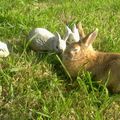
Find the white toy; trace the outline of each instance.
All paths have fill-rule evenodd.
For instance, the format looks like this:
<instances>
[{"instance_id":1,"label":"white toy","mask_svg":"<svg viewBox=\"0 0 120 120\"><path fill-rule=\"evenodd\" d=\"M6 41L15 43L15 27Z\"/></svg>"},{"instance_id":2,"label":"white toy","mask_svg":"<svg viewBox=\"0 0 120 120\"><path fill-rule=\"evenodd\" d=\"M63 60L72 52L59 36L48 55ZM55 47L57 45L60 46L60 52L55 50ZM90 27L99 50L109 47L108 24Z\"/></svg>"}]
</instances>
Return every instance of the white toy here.
<instances>
[{"instance_id":1,"label":"white toy","mask_svg":"<svg viewBox=\"0 0 120 120\"><path fill-rule=\"evenodd\" d=\"M79 31L75 24L74 23L73 30L71 30L66 24L66 34L67 34L69 35L64 38L65 40L66 38L69 43L75 42L78 42L80 39Z\"/></svg>"},{"instance_id":2,"label":"white toy","mask_svg":"<svg viewBox=\"0 0 120 120\"><path fill-rule=\"evenodd\" d=\"M6 57L10 54L8 49L7 44L4 43L0 41L0 57Z\"/></svg>"},{"instance_id":3,"label":"white toy","mask_svg":"<svg viewBox=\"0 0 120 120\"><path fill-rule=\"evenodd\" d=\"M61 38L60 34L56 32L56 35L55 35L46 29L44 28L36 28L31 31L30 32L28 36L28 38L30 41L30 48L31 46L32 50L37 51L48 51L63 52L66 48L66 42L67 38L66 40L61 39Z\"/></svg>"}]
</instances>

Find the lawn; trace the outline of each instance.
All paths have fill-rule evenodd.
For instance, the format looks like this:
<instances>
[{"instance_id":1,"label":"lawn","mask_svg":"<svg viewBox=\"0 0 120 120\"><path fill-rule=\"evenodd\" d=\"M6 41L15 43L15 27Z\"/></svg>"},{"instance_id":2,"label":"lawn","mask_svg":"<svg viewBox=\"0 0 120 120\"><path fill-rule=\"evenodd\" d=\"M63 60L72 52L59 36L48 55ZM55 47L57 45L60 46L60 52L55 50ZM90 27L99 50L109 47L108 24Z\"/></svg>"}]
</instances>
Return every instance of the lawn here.
<instances>
[{"instance_id":1,"label":"lawn","mask_svg":"<svg viewBox=\"0 0 120 120\"><path fill-rule=\"evenodd\" d=\"M54 53L37 53L31 50L26 49L26 44L25 44L27 36L30 30L36 27L43 27L49 30L54 33L57 31L63 36L65 32L65 24L68 24L68 26L72 27L74 23L81 21L84 29L87 34L94 29L97 28L99 29L99 33L97 38L94 44L94 48L101 51L120 52L120 0L0 0L0 40L8 43L10 51L10 56L6 58L0 59L0 116L0 120L120 120L120 95L114 95L109 93L105 85L101 85L97 83L91 79L90 73L85 72L84 71L82 75L78 76L76 80L72 81L70 79L66 73L59 60L57 55Z\"/></svg>"}]
</instances>

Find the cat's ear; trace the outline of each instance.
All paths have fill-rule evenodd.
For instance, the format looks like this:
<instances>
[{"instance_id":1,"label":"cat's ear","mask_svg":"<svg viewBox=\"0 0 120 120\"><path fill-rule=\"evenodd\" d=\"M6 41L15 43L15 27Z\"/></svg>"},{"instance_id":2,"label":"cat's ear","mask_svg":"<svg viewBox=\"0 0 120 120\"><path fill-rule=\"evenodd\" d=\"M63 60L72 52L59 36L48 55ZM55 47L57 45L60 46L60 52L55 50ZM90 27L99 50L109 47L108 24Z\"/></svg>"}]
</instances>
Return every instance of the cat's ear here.
<instances>
[{"instance_id":1,"label":"cat's ear","mask_svg":"<svg viewBox=\"0 0 120 120\"><path fill-rule=\"evenodd\" d=\"M93 32L89 33L86 37L82 39L82 41L85 45L86 46L90 46L96 38L98 33L98 28L96 28Z\"/></svg>"}]
</instances>

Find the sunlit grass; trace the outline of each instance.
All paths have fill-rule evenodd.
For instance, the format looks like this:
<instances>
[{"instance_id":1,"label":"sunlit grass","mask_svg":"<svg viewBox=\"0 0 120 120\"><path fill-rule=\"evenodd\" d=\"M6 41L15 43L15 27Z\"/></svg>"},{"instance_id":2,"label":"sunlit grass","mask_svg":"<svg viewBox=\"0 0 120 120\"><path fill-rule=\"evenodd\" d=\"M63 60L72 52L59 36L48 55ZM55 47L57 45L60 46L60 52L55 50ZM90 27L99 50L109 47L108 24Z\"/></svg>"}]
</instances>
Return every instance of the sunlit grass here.
<instances>
[{"instance_id":1,"label":"sunlit grass","mask_svg":"<svg viewBox=\"0 0 120 120\"><path fill-rule=\"evenodd\" d=\"M65 23L72 27L74 23L81 21L86 34L91 31L97 27L99 29L99 33L97 38L94 44L95 49L105 51L120 52L120 40L119 36L120 30L119 24L120 18L120 10L119 1L109 0L66 0L9 0L0 0L0 37L2 41L9 43L10 47L10 56L4 59L0 59L1 66L0 75L0 116L1 120L44 120L42 119L51 120L112 120L116 120L120 119L120 110L119 95L112 95L107 92L106 86L98 84L91 77L90 73L83 72L83 74L77 77L74 81L70 79L59 58L53 53L36 53L27 49L26 40L28 34L31 29L37 27L45 27L53 33L57 31L63 36L65 31Z\"/></svg>"}]
</instances>

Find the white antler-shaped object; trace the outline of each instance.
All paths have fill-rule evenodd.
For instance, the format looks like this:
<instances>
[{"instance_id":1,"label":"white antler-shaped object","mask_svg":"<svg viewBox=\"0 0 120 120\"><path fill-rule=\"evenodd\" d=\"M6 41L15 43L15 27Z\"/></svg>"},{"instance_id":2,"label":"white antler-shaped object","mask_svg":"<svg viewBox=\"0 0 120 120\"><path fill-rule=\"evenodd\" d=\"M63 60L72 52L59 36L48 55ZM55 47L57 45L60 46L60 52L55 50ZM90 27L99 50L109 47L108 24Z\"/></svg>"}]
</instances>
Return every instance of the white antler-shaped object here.
<instances>
[{"instance_id":1,"label":"white antler-shaped object","mask_svg":"<svg viewBox=\"0 0 120 120\"><path fill-rule=\"evenodd\" d=\"M75 24L73 26L73 35L75 39L75 40L77 43L80 39L79 31Z\"/></svg>"},{"instance_id":2,"label":"white antler-shaped object","mask_svg":"<svg viewBox=\"0 0 120 120\"><path fill-rule=\"evenodd\" d=\"M70 34L72 34L72 32L70 28L66 25L66 33L64 37L64 40L67 41L68 39Z\"/></svg>"},{"instance_id":3,"label":"white antler-shaped object","mask_svg":"<svg viewBox=\"0 0 120 120\"><path fill-rule=\"evenodd\" d=\"M69 39L68 40L68 42L71 42L69 43L74 42L78 42L80 39L80 37L78 29L74 23L73 30L71 30L66 24L66 33L65 40Z\"/></svg>"}]
</instances>

